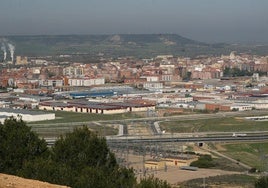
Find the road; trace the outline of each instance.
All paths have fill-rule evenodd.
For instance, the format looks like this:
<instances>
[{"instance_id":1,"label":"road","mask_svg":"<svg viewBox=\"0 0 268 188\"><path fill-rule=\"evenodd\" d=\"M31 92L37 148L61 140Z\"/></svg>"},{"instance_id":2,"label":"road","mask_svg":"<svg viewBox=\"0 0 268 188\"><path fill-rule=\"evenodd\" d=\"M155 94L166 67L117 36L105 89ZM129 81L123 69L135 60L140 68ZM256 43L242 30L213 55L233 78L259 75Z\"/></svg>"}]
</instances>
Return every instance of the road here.
<instances>
[{"instance_id":1,"label":"road","mask_svg":"<svg viewBox=\"0 0 268 188\"><path fill-rule=\"evenodd\" d=\"M260 133L260 134L251 135L238 137L220 135L218 136L190 137L176 137L170 136L166 137L158 136L143 136L145 137L136 136L108 137L106 138L108 143L125 143L127 142L128 144L135 143L145 143L143 144L150 143L166 143L171 142L188 143L195 142L193 143L206 142L231 142L252 141L267 141L268 139L268 134L264 134ZM45 138L45 139L49 145L53 145L55 143L56 139L57 138Z\"/></svg>"}]
</instances>

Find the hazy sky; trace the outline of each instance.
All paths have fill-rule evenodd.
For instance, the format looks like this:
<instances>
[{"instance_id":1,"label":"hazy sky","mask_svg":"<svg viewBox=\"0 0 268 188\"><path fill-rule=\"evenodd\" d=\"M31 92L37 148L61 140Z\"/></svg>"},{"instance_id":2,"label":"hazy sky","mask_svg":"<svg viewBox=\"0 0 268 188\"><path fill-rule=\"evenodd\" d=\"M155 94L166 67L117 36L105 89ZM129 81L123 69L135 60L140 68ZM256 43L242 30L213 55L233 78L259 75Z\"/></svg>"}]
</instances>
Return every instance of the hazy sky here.
<instances>
[{"instance_id":1,"label":"hazy sky","mask_svg":"<svg viewBox=\"0 0 268 188\"><path fill-rule=\"evenodd\" d=\"M190 38L206 42L251 42L268 43L268 0L0 0L0 35L21 35L44 34L129 34L174 33Z\"/></svg>"}]
</instances>

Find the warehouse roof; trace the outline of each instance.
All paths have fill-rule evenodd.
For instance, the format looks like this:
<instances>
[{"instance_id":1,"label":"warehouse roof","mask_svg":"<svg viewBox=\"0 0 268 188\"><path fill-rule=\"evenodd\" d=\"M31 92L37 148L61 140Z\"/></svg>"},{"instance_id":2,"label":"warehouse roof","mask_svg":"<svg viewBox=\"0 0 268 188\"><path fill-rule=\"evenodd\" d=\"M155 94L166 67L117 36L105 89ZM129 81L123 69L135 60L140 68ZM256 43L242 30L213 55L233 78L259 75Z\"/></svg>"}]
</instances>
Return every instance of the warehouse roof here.
<instances>
[{"instance_id":1,"label":"warehouse roof","mask_svg":"<svg viewBox=\"0 0 268 188\"><path fill-rule=\"evenodd\" d=\"M4 112L10 113L23 114L27 115L25 114L34 115L38 115L47 114L47 113L40 111L35 111L23 109L15 109L7 108L4 108L0 109L0 116L1 114L2 113L6 113Z\"/></svg>"}]
</instances>

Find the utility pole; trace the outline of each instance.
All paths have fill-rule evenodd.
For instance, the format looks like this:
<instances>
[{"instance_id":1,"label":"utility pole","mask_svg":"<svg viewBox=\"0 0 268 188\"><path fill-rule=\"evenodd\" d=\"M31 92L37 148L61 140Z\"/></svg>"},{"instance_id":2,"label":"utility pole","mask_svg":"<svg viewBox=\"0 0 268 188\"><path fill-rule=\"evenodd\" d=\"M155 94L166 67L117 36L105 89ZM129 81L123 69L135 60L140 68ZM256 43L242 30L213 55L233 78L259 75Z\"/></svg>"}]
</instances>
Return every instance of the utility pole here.
<instances>
[{"instance_id":1,"label":"utility pole","mask_svg":"<svg viewBox=\"0 0 268 188\"><path fill-rule=\"evenodd\" d=\"M204 176L203 178L203 187L205 188L206 187L205 178Z\"/></svg>"},{"instance_id":2,"label":"utility pole","mask_svg":"<svg viewBox=\"0 0 268 188\"><path fill-rule=\"evenodd\" d=\"M143 155L143 177L147 176L146 175L145 168L145 154L141 154Z\"/></svg>"},{"instance_id":3,"label":"utility pole","mask_svg":"<svg viewBox=\"0 0 268 188\"><path fill-rule=\"evenodd\" d=\"M129 167L129 148L128 135L127 136L127 144L126 142L127 146L127 154L126 158L127 164L126 165L128 169Z\"/></svg>"}]
</instances>

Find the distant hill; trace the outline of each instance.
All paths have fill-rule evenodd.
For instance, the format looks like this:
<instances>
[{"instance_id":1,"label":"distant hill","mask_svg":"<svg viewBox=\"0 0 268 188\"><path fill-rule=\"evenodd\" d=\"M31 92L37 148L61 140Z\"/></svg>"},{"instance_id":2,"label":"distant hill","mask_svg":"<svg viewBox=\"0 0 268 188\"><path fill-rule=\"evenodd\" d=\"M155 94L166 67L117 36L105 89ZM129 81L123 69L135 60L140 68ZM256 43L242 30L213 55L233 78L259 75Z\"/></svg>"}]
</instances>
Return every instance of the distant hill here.
<instances>
[{"instance_id":1,"label":"distant hill","mask_svg":"<svg viewBox=\"0 0 268 188\"><path fill-rule=\"evenodd\" d=\"M171 54L175 56L183 56L192 57L200 55L215 55L228 54L232 51L235 50L239 52L256 53L261 55L268 54L268 46L245 46L222 44L207 44L189 39L176 34L120 34L118 35L66 35L44 36L14 36L0 37L0 43L12 43L15 47L15 55L30 56L54 56L63 55L82 56L94 59L101 56L108 57L133 56L138 58L155 57L156 55ZM3 57L3 53L0 53L0 57Z\"/></svg>"}]
</instances>

